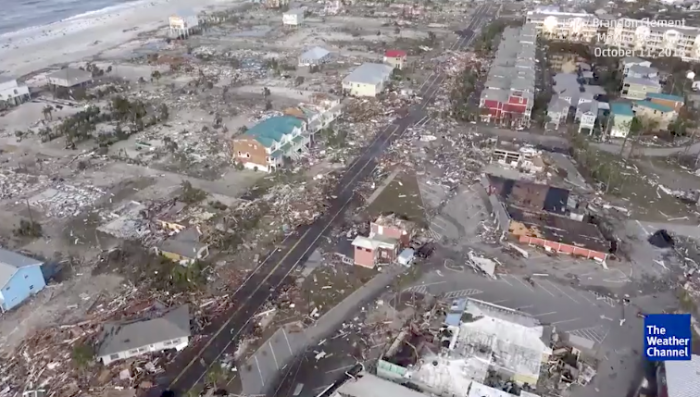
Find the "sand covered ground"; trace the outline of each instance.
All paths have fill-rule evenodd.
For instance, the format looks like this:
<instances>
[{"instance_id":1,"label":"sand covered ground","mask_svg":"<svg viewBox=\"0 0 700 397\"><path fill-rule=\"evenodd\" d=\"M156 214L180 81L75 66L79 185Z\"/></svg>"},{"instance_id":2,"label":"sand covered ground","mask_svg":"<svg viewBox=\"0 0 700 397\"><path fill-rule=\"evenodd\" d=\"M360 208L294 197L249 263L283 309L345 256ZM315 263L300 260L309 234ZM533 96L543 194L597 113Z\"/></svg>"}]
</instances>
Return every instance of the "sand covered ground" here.
<instances>
[{"instance_id":1,"label":"sand covered ground","mask_svg":"<svg viewBox=\"0 0 700 397\"><path fill-rule=\"evenodd\" d=\"M178 10L189 9L197 11L230 7L241 1L237 0L150 0L130 3L69 18L52 24L39 27L30 27L0 36L0 74L19 76L57 64L75 61L98 54L103 51L134 39L140 34L167 25L169 16L175 14Z\"/></svg>"}]
</instances>

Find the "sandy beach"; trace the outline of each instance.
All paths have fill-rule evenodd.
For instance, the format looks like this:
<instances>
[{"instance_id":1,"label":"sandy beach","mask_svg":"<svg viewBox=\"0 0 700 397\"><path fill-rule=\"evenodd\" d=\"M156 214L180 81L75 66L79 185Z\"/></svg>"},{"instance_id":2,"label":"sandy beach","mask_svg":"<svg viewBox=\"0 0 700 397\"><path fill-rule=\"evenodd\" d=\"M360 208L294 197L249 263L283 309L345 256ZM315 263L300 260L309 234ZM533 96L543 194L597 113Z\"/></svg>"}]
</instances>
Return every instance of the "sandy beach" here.
<instances>
[{"instance_id":1,"label":"sandy beach","mask_svg":"<svg viewBox=\"0 0 700 397\"><path fill-rule=\"evenodd\" d=\"M151 31L167 24L169 16L182 9L191 9L199 11L211 6L221 8L235 4L235 1L219 0L150 0L131 3L126 6L91 12L40 27L30 27L0 36L0 71L4 75L21 76L57 64L77 61L130 41L143 32Z\"/></svg>"}]
</instances>

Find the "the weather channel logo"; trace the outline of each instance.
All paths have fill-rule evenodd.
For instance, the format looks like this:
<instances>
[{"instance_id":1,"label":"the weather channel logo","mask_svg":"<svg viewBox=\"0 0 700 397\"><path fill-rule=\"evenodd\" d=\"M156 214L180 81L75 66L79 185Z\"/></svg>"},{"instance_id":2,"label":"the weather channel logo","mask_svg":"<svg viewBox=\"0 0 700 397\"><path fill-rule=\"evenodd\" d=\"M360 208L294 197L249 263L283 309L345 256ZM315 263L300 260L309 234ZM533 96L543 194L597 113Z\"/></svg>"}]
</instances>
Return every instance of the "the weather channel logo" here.
<instances>
[{"instance_id":1,"label":"the weather channel logo","mask_svg":"<svg viewBox=\"0 0 700 397\"><path fill-rule=\"evenodd\" d=\"M644 321L645 329L645 356L651 361L672 361L691 360L691 319L689 314L652 314L646 316Z\"/></svg>"}]
</instances>

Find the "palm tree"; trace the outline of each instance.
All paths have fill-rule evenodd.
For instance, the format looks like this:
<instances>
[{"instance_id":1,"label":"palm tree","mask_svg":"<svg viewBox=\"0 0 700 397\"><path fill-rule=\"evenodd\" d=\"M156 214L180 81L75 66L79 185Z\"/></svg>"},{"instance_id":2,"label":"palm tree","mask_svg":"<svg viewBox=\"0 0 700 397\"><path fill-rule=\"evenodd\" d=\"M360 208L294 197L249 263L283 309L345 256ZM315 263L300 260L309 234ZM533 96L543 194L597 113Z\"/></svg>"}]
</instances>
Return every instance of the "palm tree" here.
<instances>
[{"instance_id":1,"label":"palm tree","mask_svg":"<svg viewBox=\"0 0 700 397\"><path fill-rule=\"evenodd\" d=\"M637 117L633 117L630 121L626 121L620 124L623 129L627 130L627 134L625 135L619 154L622 158L624 151L627 141L631 135L640 135L643 128L641 121Z\"/></svg>"}]
</instances>

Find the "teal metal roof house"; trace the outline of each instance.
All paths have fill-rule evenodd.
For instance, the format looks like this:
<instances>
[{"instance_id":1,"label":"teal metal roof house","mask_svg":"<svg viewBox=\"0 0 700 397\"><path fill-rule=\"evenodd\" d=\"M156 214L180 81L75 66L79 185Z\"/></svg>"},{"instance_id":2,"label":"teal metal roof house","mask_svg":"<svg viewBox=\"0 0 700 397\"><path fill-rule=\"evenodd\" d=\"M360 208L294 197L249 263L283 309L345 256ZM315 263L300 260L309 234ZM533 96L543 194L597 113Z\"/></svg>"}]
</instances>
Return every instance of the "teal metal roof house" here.
<instances>
[{"instance_id":1,"label":"teal metal roof house","mask_svg":"<svg viewBox=\"0 0 700 397\"><path fill-rule=\"evenodd\" d=\"M631 117L635 116L630 105L626 103L612 103L610 107L611 107L611 111L614 115Z\"/></svg>"},{"instance_id":2,"label":"teal metal roof house","mask_svg":"<svg viewBox=\"0 0 700 397\"><path fill-rule=\"evenodd\" d=\"M10 310L19 305L28 298L42 290L46 285L41 266L44 262L0 248L0 309L4 312Z\"/></svg>"},{"instance_id":3,"label":"teal metal roof house","mask_svg":"<svg viewBox=\"0 0 700 397\"><path fill-rule=\"evenodd\" d=\"M312 136L307 129L306 122L296 117L287 115L283 116L272 117L262 121L234 139L234 158L245 167L257 171L272 172L283 166L286 158L295 160L308 151L312 141Z\"/></svg>"},{"instance_id":4,"label":"teal metal roof house","mask_svg":"<svg viewBox=\"0 0 700 397\"><path fill-rule=\"evenodd\" d=\"M290 116L280 116L269 118L257 124L244 133L246 135L254 139L267 148L272 148L275 143L281 143L284 136L292 133L295 128L302 128L303 123L300 119Z\"/></svg>"}]
</instances>

